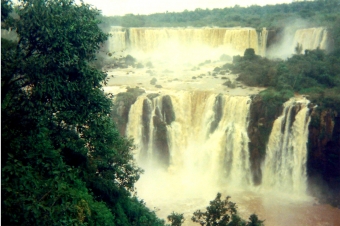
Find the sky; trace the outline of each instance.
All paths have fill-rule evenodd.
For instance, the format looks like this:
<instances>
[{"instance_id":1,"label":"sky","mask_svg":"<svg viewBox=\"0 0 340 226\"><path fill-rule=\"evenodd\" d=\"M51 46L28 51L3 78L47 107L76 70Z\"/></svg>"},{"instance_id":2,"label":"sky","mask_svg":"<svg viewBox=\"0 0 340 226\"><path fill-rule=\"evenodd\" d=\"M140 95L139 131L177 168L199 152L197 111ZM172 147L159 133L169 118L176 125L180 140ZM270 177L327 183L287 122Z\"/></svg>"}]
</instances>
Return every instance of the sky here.
<instances>
[{"instance_id":1,"label":"sky","mask_svg":"<svg viewBox=\"0 0 340 226\"><path fill-rule=\"evenodd\" d=\"M231 7L237 4L241 6L261 5L274 4L289 3L293 0L248 0L244 1L236 0L84 0L84 2L91 4L98 8L106 16L123 15L131 13L136 14L142 14L163 13L167 11L170 12L181 12L186 9L190 11L199 8L203 9L210 8L208 9Z\"/></svg>"}]
</instances>

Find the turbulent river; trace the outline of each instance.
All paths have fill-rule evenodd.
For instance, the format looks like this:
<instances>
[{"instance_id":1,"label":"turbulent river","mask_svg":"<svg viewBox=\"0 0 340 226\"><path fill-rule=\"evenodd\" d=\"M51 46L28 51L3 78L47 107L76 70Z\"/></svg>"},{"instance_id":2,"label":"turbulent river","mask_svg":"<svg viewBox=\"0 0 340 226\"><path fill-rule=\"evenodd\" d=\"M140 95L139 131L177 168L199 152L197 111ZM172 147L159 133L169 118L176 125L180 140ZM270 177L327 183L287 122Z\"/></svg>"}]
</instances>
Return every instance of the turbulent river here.
<instances>
[{"instance_id":1,"label":"turbulent river","mask_svg":"<svg viewBox=\"0 0 340 226\"><path fill-rule=\"evenodd\" d=\"M247 131L250 119L251 94L255 94L264 89L248 87L235 81L236 77L227 71L222 75L211 75L215 67L224 64L219 59L220 54L229 50L230 46L221 49L215 44L215 48L208 49L191 47L190 52L187 48L184 54L180 54L181 58L173 59L180 53L178 45L167 54L163 52L152 56L147 51L143 54L148 57L145 61L152 61L154 65L153 69L145 68L130 68L110 70L108 85L104 87L105 91L115 94L126 91L126 87L140 87L147 92L136 99L129 112L125 135L133 138L136 146L135 153L136 160L145 171L136 185L138 197L144 200L149 208L156 211L157 216L165 219L171 212L184 213L186 221L183 225L194 225L190 219L195 210L205 208L219 191L224 196L230 195L232 201L237 203L239 214L246 220L253 212L266 221L265 225L275 226L288 225L340 225L340 210L327 205L319 204L315 198L308 196L306 168L308 128L310 117L309 101L302 97L292 98L284 104L282 114L274 122L267 145L265 159L261 165L262 183L256 186L253 182L249 151L249 139ZM252 41L257 34L253 29L227 30L209 30L189 29L181 32L175 29L165 31L161 29L152 30L130 29L130 44L135 50L142 46L149 49L157 48L142 43L149 38L151 43L158 43L170 36L182 38L188 36L203 37L196 42L204 42L216 35L221 46L225 45L222 38L232 34L243 35L246 45L239 47L234 51L254 45L259 53L262 46L256 41ZM121 46L126 46L126 32L116 28L116 42L120 36ZM227 80L235 84L235 88L230 88L222 84ZM158 88L149 82L153 77L157 78ZM186 62L188 58L197 60L194 62ZM207 59L209 63L197 65ZM152 96L147 94L158 94ZM297 34L296 38L302 34Z\"/></svg>"}]
</instances>

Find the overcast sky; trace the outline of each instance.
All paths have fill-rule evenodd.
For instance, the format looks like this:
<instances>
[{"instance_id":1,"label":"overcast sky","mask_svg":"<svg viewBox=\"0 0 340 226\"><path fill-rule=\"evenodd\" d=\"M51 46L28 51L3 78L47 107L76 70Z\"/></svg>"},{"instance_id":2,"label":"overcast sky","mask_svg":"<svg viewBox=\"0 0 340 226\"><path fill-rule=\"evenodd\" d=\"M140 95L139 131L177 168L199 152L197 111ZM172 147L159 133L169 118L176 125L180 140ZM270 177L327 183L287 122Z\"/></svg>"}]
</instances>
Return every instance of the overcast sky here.
<instances>
[{"instance_id":1,"label":"overcast sky","mask_svg":"<svg viewBox=\"0 0 340 226\"><path fill-rule=\"evenodd\" d=\"M272 4L289 3L293 0L248 0L244 1L236 0L84 0L84 2L88 3L95 6L102 11L103 14L107 16L120 15L124 15L129 13L138 14L148 14L160 12L181 12L185 10L193 10L197 8L201 8L203 9L210 8L208 9L230 7L237 4L241 6L260 5Z\"/></svg>"}]
</instances>

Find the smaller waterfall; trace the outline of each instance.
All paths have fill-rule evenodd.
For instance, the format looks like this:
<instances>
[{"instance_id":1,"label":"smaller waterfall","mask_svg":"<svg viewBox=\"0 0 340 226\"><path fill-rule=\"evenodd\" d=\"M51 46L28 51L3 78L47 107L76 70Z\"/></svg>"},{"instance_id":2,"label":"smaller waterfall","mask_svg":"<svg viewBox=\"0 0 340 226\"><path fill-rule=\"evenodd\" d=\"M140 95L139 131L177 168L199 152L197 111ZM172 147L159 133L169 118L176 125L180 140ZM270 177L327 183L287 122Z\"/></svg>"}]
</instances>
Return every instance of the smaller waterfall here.
<instances>
[{"instance_id":1,"label":"smaller waterfall","mask_svg":"<svg viewBox=\"0 0 340 226\"><path fill-rule=\"evenodd\" d=\"M293 47L295 48L296 44L298 43L302 45L303 50L313 50L318 48L327 50L328 36L327 30L323 27L319 27L317 28L300 29L295 32Z\"/></svg>"},{"instance_id":2,"label":"smaller waterfall","mask_svg":"<svg viewBox=\"0 0 340 226\"><path fill-rule=\"evenodd\" d=\"M127 34L127 30L122 27L116 26L112 26L110 31L109 33L110 35L108 39L109 46L108 48L109 52L121 51L126 49L127 47L126 38Z\"/></svg>"},{"instance_id":3,"label":"smaller waterfall","mask_svg":"<svg viewBox=\"0 0 340 226\"><path fill-rule=\"evenodd\" d=\"M262 186L277 189L275 190L286 192L292 192L295 194L304 194L306 190L307 175L306 174L307 143L308 139L308 125L310 120L308 104L310 102L306 99L297 100L294 97L284 104L284 109L282 114L279 118L275 120L269 139L266 152L266 159L263 166L263 182Z\"/></svg>"}]
</instances>

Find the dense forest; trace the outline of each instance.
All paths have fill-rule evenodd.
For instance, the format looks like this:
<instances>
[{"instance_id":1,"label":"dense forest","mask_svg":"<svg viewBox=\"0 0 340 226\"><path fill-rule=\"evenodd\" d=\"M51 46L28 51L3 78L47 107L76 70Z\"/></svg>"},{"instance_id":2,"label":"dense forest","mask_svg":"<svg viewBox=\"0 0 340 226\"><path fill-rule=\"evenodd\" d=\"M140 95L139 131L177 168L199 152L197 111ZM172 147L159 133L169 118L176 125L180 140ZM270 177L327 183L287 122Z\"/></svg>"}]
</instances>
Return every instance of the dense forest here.
<instances>
[{"instance_id":1,"label":"dense forest","mask_svg":"<svg viewBox=\"0 0 340 226\"><path fill-rule=\"evenodd\" d=\"M104 31L111 25L128 27L203 26L247 26L259 29L263 27L280 30L288 23L296 19L309 20L308 26L325 26L330 29L334 48L330 54L318 49L296 54L285 61L272 61L256 55L250 48L243 57L235 56L232 63L221 66L239 74L239 80L250 86L263 86L269 88L260 95L274 108L295 94L308 95L312 102L320 106L317 110L330 109L340 113L340 25L340 6L337 0L306 2L268 6L235 7L220 9L197 9L191 12L173 13L169 12L149 15L127 15L120 17L105 17L97 10L86 4L77 5L71 0L21 0L15 8L10 0L1 0L1 15L2 29L11 30L16 34L10 39L1 38L1 137L2 141L1 164L1 184L2 203L1 222L5 225L165 225L165 221L160 219L137 197L134 185L144 171L134 163L132 152L134 147L132 141L120 135L110 115L112 108L112 98L101 90L108 76L96 66L96 55L109 36ZM230 202L228 197L223 201L220 194L212 201L205 212L195 211L192 221L202 224L225 225L262 225L263 221L259 220L256 215L251 215L248 222L238 217L235 203ZM321 171L323 179L328 182L334 198L339 193L340 169L339 145L333 142L323 164L312 162L311 173ZM181 225L184 219L182 214L172 213L168 218L172 225Z\"/></svg>"},{"instance_id":2,"label":"dense forest","mask_svg":"<svg viewBox=\"0 0 340 226\"><path fill-rule=\"evenodd\" d=\"M252 27L261 30L264 26L268 29L280 29L293 22L298 19L308 21L308 26L325 26L339 18L340 5L338 0L320 0L309 2L294 2L290 4L283 4L260 6L255 5L248 7L243 7L237 6L221 9L197 9L193 11L173 12L158 13L149 15L139 15L129 14L122 16L103 17L103 25L111 26L136 27L185 27L189 26L198 27L210 26L223 27L233 27L237 26L248 27ZM307 24L300 24L304 26Z\"/></svg>"},{"instance_id":3,"label":"dense forest","mask_svg":"<svg viewBox=\"0 0 340 226\"><path fill-rule=\"evenodd\" d=\"M107 75L94 67L93 62L101 44L107 39L107 34L103 33L98 26L98 11L85 4L76 5L72 0L57 0L43 1L37 0L21 1L13 13L11 1L1 0L2 28L15 30L17 37L11 40L1 38L1 137L2 141L1 160L1 184L2 204L1 221L3 225L164 225L164 221L157 218L154 212L149 210L142 201L135 196L134 185L143 171L135 165L132 155L133 143L120 135L109 115L113 101L101 89Z\"/></svg>"}]
</instances>

